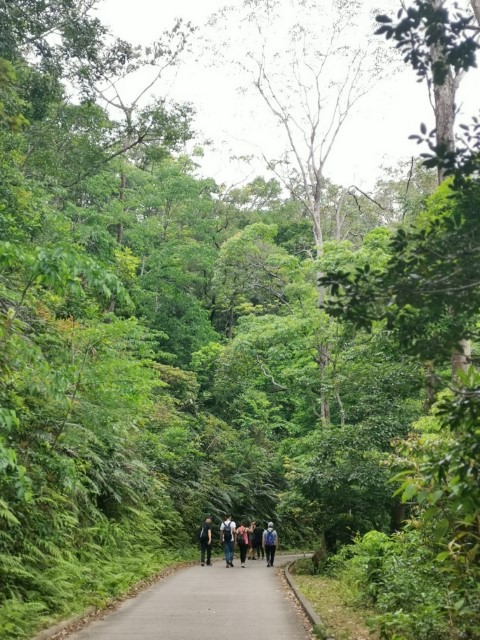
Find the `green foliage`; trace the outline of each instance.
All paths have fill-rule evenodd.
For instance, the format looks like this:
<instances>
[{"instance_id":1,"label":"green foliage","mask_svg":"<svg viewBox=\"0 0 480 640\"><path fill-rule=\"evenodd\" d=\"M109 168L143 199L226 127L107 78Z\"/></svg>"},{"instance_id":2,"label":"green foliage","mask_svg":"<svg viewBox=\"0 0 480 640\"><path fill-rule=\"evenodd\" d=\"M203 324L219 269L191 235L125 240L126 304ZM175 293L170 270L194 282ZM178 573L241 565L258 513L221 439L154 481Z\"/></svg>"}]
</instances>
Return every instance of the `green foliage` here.
<instances>
[{"instance_id":1,"label":"green foliage","mask_svg":"<svg viewBox=\"0 0 480 640\"><path fill-rule=\"evenodd\" d=\"M314 258L313 235L300 202L284 195L279 182L259 177L231 190L198 175L195 160L184 155L184 142L192 137L193 106L163 100L122 110L123 122L117 122L96 102L92 86L157 62L175 63L192 28L179 23L148 51L108 37L105 29L89 12L90 3L57 0L38 13L30 0L21 0L16 9L2 4L0 81L0 493L0 634L7 639L31 637L37 628L91 604L100 606L171 561L190 556L198 524L209 511L217 527L228 510L239 520L274 521L284 544L341 551L337 563L347 579L354 575L366 599L377 607L386 637L437 637L450 619L455 629L471 629L479 555L475 518L478 444L476 398L479 382L474 374L440 404L429 418L422 412L422 368L409 354L424 345L446 344L458 326L474 335L477 311L475 189L461 194L445 186L428 201L431 176L417 166L390 171L375 187L374 199L326 181L322 198L326 240L321 258ZM391 477L407 469L399 479L412 524L408 531L389 539L393 510L399 507ZM339 320L318 309L317 275L341 272L327 301ZM67 80L83 92L79 104L70 103L63 89ZM377 226L379 206L386 225L405 218L412 226L395 230ZM372 529L379 529L353 545L352 540ZM461 243L472 250L468 257L456 249ZM410 594L419 583L425 595ZM335 299L343 286L348 299ZM451 258L448 270L438 256ZM367 336L354 325L369 326Z\"/></svg>"},{"instance_id":2,"label":"green foliage","mask_svg":"<svg viewBox=\"0 0 480 640\"><path fill-rule=\"evenodd\" d=\"M36 556L35 562L31 561L31 571L27 573L18 558L10 558L8 570L9 576L16 576L22 587L11 591L0 605L0 630L4 638L18 639L31 637L39 627L51 626L59 617L67 617L76 611L80 613L89 606L104 607L111 599L128 591L131 585L158 572L170 564L191 559L192 553L177 551L166 551L158 530L147 513L131 514L128 521L113 525L106 520L98 518L96 526L84 531L83 536L70 542L81 545L81 553L60 555L49 558L46 548L36 549L30 544L29 553Z\"/></svg>"},{"instance_id":3,"label":"green foliage","mask_svg":"<svg viewBox=\"0 0 480 640\"><path fill-rule=\"evenodd\" d=\"M390 526L390 512L392 507L391 492L388 487L388 473L382 464L383 456L365 437L363 433L356 428L348 427L337 427L318 431L301 441L298 445L286 443L286 447L289 454L287 472L287 477L300 491L307 501L304 506L311 511L309 520L313 520L312 527L325 533L330 551L335 551L343 544L349 544L358 532L363 533L373 528L381 528L388 531Z\"/></svg>"},{"instance_id":4,"label":"green foliage","mask_svg":"<svg viewBox=\"0 0 480 640\"><path fill-rule=\"evenodd\" d=\"M406 444L404 455L414 463L411 468L402 472L397 479L402 482L398 490L404 501L415 501L418 505L418 518L431 532L432 547L438 551L437 559L459 593L472 581L478 580L480 563L480 540L478 532L479 478L478 460L479 456L478 409L478 395L479 375L471 368L468 374L462 376L463 387L454 394L445 394L435 408L438 429L430 432L413 435Z\"/></svg>"},{"instance_id":5,"label":"green foliage","mask_svg":"<svg viewBox=\"0 0 480 640\"><path fill-rule=\"evenodd\" d=\"M451 66L457 71L466 70L476 66L476 52L480 45L470 33L470 28L473 17L461 13L456 5L453 16L444 5L437 5L429 0L416 0L412 6L400 9L398 16L398 22L395 26L389 16L381 15L376 18L381 25L376 32L379 35L385 34L387 39L393 39L397 42L396 46L404 55L404 61L410 64L416 71L420 78L426 77L429 72L433 73L433 82L438 85L444 84ZM442 55L439 61L433 61L431 50L433 45L439 46Z\"/></svg>"},{"instance_id":6,"label":"green foliage","mask_svg":"<svg viewBox=\"0 0 480 640\"><path fill-rule=\"evenodd\" d=\"M430 546L428 530L410 529L391 537L373 530L355 541L355 546L347 547L330 561L330 571L341 579L349 592L351 601L363 606L374 607L378 614L371 621L373 626L381 630L381 637L390 640L422 640L451 638L478 632L475 621L475 612L478 606L478 591L473 580L463 583L464 589L451 589L449 576L435 560L435 550Z\"/></svg>"},{"instance_id":7,"label":"green foliage","mask_svg":"<svg viewBox=\"0 0 480 640\"><path fill-rule=\"evenodd\" d=\"M13 64L0 56L0 127L7 126L12 132L19 132L28 122L24 115L20 114L13 115L9 112L8 103L12 101L12 97L15 102L14 94L10 87L15 84L17 77Z\"/></svg>"},{"instance_id":8,"label":"green foliage","mask_svg":"<svg viewBox=\"0 0 480 640\"><path fill-rule=\"evenodd\" d=\"M393 238L390 249L392 257L383 269L369 264L353 273L332 271L323 281L331 287L335 298L327 303L328 311L337 316L346 317L369 330L375 320L385 319L389 328L395 331L403 348L428 360L445 361L459 341L459 336L468 337L476 335L475 319L480 303L478 284L471 257L478 249L475 233L479 194L479 190L468 189L465 193L453 191L448 183L443 183L438 192L429 202L429 207L410 229L400 228ZM452 270L450 264L455 264L456 268ZM470 245L469 252L463 249Z\"/></svg>"},{"instance_id":9,"label":"green foliage","mask_svg":"<svg viewBox=\"0 0 480 640\"><path fill-rule=\"evenodd\" d=\"M478 636L479 582L479 481L478 402L479 376L474 367L475 354L469 369L454 372L454 382L441 394L430 415L416 422L414 431L406 441L399 441L393 465L399 472L394 479L399 486L397 494L408 507L407 529L393 539L368 534L337 561L342 565L343 579L359 585L358 597L368 597L380 614L377 618L382 638L473 638ZM433 144L423 124L418 141L427 140L431 153L424 154L426 167L437 167L453 177L442 183L410 226L399 227L389 247L390 259L382 265L367 264L355 270L334 267L322 283L331 286L332 297L325 305L335 317L353 321L357 327L374 330L379 320L385 321L403 353L408 353L441 367L458 348L461 339L477 337L480 305L478 281L471 258L478 253L478 215L480 190L478 180L478 123L475 119L473 126L463 125L468 144L459 143L455 149ZM431 74L434 84L441 85L453 70L472 66L478 45L468 34L470 19L459 12L452 18L445 7L418 1L415 6L401 11L398 24L383 16L378 19L383 25L379 32L394 38L422 77ZM432 58L432 45L440 50L438 65Z\"/></svg>"},{"instance_id":10,"label":"green foliage","mask_svg":"<svg viewBox=\"0 0 480 640\"><path fill-rule=\"evenodd\" d=\"M261 223L253 223L234 235L223 244L217 262L213 282L213 286L216 293L216 304L220 317L225 319L226 332L231 338L235 320L240 316L250 314L262 314L277 310L286 304L285 287L294 277L297 261L273 241L278 231L277 226Z\"/></svg>"}]
</instances>

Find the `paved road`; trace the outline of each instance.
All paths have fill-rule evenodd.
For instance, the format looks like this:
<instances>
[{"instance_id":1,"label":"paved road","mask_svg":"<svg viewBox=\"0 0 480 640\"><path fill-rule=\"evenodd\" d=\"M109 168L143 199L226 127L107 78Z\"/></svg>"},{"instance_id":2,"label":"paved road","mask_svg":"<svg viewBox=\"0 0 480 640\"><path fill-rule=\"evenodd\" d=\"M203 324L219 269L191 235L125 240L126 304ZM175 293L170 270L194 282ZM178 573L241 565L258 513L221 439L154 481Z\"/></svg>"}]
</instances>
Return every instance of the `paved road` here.
<instances>
[{"instance_id":1,"label":"paved road","mask_svg":"<svg viewBox=\"0 0 480 640\"><path fill-rule=\"evenodd\" d=\"M263 561L247 561L247 568L241 568L237 559L234 568L226 569L223 561L215 561L211 567L194 566L180 570L164 580L152 586L135 598L124 602L117 611L106 617L92 623L83 630L71 636L69 640L208 640L224 638L228 640L249 640L254 637L263 640L306 640L309 636L304 626L303 621L283 587L277 573L277 568L267 568ZM276 564L283 564L294 557L282 556L276 558Z\"/></svg>"}]
</instances>

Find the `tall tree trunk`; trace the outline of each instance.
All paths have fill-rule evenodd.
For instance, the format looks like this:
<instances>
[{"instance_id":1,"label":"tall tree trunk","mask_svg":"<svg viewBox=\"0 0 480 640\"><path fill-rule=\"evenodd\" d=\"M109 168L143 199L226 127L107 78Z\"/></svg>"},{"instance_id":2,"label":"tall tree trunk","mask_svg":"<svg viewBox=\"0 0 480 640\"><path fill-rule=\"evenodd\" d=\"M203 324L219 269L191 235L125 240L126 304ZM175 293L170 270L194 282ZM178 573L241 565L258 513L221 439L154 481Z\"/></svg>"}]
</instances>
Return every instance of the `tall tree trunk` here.
<instances>
[{"instance_id":1,"label":"tall tree trunk","mask_svg":"<svg viewBox=\"0 0 480 640\"><path fill-rule=\"evenodd\" d=\"M452 70L449 68L447 76L443 85L434 84L435 115L436 127L436 140L437 146L444 146L446 150L454 150L455 146L454 126L455 116L455 101L456 85ZM459 339L458 348L453 351L451 360L452 376L455 379L460 371L466 371L469 365L469 359L471 348L469 341L464 339ZM439 45L435 44L431 46L432 63L444 62L444 57ZM438 178L439 184L445 179L444 168L438 167ZM442 8L445 0L430 0L435 8ZM480 0L471 0L476 15L476 9L480 9Z\"/></svg>"},{"instance_id":2,"label":"tall tree trunk","mask_svg":"<svg viewBox=\"0 0 480 640\"><path fill-rule=\"evenodd\" d=\"M125 198L126 178L123 166L122 166L120 178L119 195L119 199L122 204L123 205ZM122 245L123 239L123 235L124 229L122 220L120 220L117 225L117 243ZM123 211L123 206L122 207L122 213Z\"/></svg>"},{"instance_id":3,"label":"tall tree trunk","mask_svg":"<svg viewBox=\"0 0 480 640\"><path fill-rule=\"evenodd\" d=\"M435 112L436 130L436 141L438 146L443 145L448 150L453 150L455 146L454 131L455 109L455 84L452 72L450 70L443 85L434 85ZM438 179L439 185L445 178L445 171L443 167L438 167ZM434 46L432 50L434 60L438 60L440 57Z\"/></svg>"},{"instance_id":4,"label":"tall tree trunk","mask_svg":"<svg viewBox=\"0 0 480 640\"><path fill-rule=\"evenodd\" d=\"M234 308L233 301L232 301L229 312L229 315L227 329L227 336L229 340L232 340L233 336L234 314Z\"/></svg>"},{"instance_id":5,"label":"tall tree trunk","mask_svg":"<svg viewBox=\"0 0 480 640\"><path fill-rule=\"evenodd\" d=\"M477 24L480 25L480 0L471 0L471 4L476 20Z\"/></svg>"},{"instance_id":6,"label":"tall tree trunk","mask_svg":"<svg viewBox=\"0 0 480 640\"><path fill-rule=\"evenodd\" d=\"M338 243L342 240L343 232L343 228L345 221L345 216L342 217L342 209L349 191L348 189L344 189L341 195L338 203L335 210L335 239Z\"/></svg>"},{"instance_id":7,"label":"tall tree trunk","mask_svg":"<svg viewBox=\"0 0 480 640\"><path fill-rule=\"evenodd\" d=\"M320 178L317 177L317 181L310 211L316 248L316 256L319 260L323 255L323 236L321 206L321 189ZM320 342L317 347L318 351L318 356L317 361L320 374L321 378L330 361L330 346ZM318 305L320 310L325 300L325 287L319 283L324 274L320 269L316 273L316 285ZM321 402L321 419L324 424L328 424L330 420L330 408L329 401L322 393Z\"/></svg>"},{"instance_id":8,"label":"tall tree trunk","mask_svg":"<svg viewBox=\"0 0 480 640\"><path fill-rule=\"evenodd\" d=\"M459 343L459 347L452 352L451 361L452 372L452 376L454 379L458 377L458 373L461 371L465 372L470 365L471 361L471 344L469 340L463 339Z\"/></svg>"},{"instance_id":9,"label":"tall tree trunk","mask_svg":"<svg viewBox=\"0 0 480 640\"><path fill-rule=\"evenodd\" d=\"M431 362L427 364L426 375L426 388L425 407L428 411L433 405L435 401L435 373L434 368Z\"/></svg>"},{"instance_id":10,"label":"tall tree trunk","mask_svg":"<svg viewBox=\"0 0 480 640\"><path fill-rule=\"evenodd\" d=\"M312 224L313 233L315 244L315 250L316 258L319 259L323 256L323 233L321 207L321 178L317 176L315 184L310 185L310 187L314 193L311 193L308 199L309 204L308 209L309 214ZM318 298L318 304L320 308L323 304L325 295L324 287L319 284L320 278L324 275L320 270L316 274L316 286Z\"/></svg>"}]
</instances>

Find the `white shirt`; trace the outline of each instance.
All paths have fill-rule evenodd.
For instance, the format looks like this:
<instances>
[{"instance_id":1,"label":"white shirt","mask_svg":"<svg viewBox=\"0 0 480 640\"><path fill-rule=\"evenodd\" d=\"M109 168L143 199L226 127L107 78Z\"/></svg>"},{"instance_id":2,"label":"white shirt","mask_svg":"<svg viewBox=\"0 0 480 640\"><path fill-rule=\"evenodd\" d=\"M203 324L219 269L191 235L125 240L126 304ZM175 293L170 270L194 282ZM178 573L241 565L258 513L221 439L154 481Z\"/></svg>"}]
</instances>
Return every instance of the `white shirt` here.
<instances>
[{"instance_id":1,"label":"white shirt","mask_svg":"<svg viewBox=\"0 0 480 640\"><path fill-rule=\"evenodd\" d=\"M222 522L222 524L220 528L220 531L224 531L225 528L229 526L227 525L230 524L230 528L232 535L232 542L234 539L234 532L236 528L236 526L235 522L231 521L224 521L226 522Z\"/></svg>"}]
</instances>

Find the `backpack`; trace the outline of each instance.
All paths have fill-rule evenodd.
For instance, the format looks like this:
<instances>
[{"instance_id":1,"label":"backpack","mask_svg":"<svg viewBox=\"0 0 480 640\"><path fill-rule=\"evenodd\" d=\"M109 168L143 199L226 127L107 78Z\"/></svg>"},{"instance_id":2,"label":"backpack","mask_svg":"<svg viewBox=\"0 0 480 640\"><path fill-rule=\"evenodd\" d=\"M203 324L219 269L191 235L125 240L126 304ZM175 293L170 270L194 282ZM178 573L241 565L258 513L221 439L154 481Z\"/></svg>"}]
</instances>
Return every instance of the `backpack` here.
<instances>
[{"instance_id":1,"label":"backpack","mask_svg":"<svg viewBox=\"0 0 480 640\"><path fill-rule=\"evenodd\" d=\"M205 523L203 523L201 527L200 533L199 536L200 540L208 540L208 525Z\"/></svg>"},{"instance_id":2,"label":"backpack","mask_svg":"<svg viewBox=\"0 0 480 640\"><path fill-rule=\"evenodd\" d=\"M271 546L275 545L275 534L274 530L271 531L269 530L266 531L265 544Z\"/></svg>"},{"instance_id":3,"label":"backpack","mask_svg":"<svg viewBox=\"0 0 480 640\"><path fill-rule=\"evenodd\" d=\"M230 542L232 539L231 522L228 523L224 522L223 537L224 542Z\"/></svg>"},{"instance_id":4,"label":"backpack","mask_svg":"<svg viewBox=\"0 0 480 640\"><path fill-rule=\"evenodd\" d=\"M248 544L245 540L245 535L247 531L246 528L243 528L243 532L242 530L241 532L237 530L237 543L240 545Z\"/></svg>"}]
</instances>

